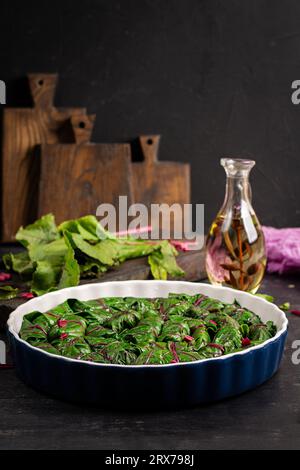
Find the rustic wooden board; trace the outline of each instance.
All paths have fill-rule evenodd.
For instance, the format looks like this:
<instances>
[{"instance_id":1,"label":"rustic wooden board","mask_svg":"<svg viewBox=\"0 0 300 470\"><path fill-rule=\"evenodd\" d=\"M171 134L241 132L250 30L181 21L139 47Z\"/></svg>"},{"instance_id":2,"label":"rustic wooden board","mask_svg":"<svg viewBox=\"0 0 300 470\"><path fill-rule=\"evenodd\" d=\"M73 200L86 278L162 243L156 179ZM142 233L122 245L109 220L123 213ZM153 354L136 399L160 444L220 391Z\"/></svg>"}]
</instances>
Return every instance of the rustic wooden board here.
<instances>
[{"instance_id":1,"label":"rustic wooden board","mask_svg":"<svg viewBox=\"0 0 300 470\"><path fill-rule=\"evenodd\" d=\"M171 217L172 223L176 222L176 213L179 215L177 225L182 226L181 209L184 204L190 203L190 164L165 161L163 162L158 161L158 154L160 139L160 135L148 135L146 136L140 136L139 141L145 161L133 163L133 196L136 203L143 202L148 208L152 204L179 204L180 208L175 208L174 213L175 215ZM152 218L151 223L152 227L158 225L159 221ZM159 225L164 228L163 220Z\"/></svg>"},{"instance_id":2,"label":"rustic wooden board","mask_svg":"<svg viewBox=\"0 0 300 470\"><path fill-rule=\"evenodd\" d=\"M85 112L85 108L54 108L53 101L57 80L57 75L47 74L32 74L28 76L30 88L34 104L34 108L5 108L3 112L2 174L2 241L8 241L13 240L15 234L20 226L34 221L37 216L38 185L39 175L39 162L37 145L43 143L72 142L73 134L68 123L70 116Z\"/></svg>"},{"instance_id":3,"label":"rustic wooden board","mask_svg":"<svg viewBox=\"0 0 300 470\"><path fill-rule=\"evenodd\" d=\"M117 267L109 271L98 279L87 280L81 281L81 284L112 281L139 280L150 279L150 269L146 258L139 258L137 259L129 260ZM185 272L184 278L180 278L181 280L192 281L197 281L206 278L204 259L204 250L198 250L200 251L180 252L177 258L178 263ZM0 329L4 327L8 317L9 313L23 303L25 300L17 298L12 300L0 301ZM24 287L18 278L14 278L12 282L14 285L18 285L20 288ZM6 250L0 250L0 254L4 252Z\"/></svg>"},{"instance_id":4,"label":"rustic wooden board","mask_svg":"<svg viewBox=\"0 0 300 470\"><path fill-rule=\"evenodd\" d=\"M75 144L45 144L41 146L41 175L39 195L39 216L50 212L54 213L57 223L72 218L76 218L89 214L95 214L99 203L110 203L118 207L119 195L128 195L128 204L132 204L131 163L130 145L126 144L98 144L89 142L95 116L78 115L73 117L71 121L75 136Z\"/></svg>"}]
</instances>

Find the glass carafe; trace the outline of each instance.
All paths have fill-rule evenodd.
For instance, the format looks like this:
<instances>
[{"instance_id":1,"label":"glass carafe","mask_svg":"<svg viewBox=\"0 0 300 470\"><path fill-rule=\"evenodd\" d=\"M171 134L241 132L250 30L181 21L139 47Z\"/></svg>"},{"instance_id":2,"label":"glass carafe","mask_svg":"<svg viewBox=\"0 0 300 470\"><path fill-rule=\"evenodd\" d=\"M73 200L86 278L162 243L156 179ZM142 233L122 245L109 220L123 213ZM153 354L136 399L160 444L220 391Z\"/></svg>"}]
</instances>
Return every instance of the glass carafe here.
<instances>
[{"instance_id":1,"label":"glass carafe","mask_svg":"<svg viewBox=\"0 0 300 470\"><path fill-rule=\"evenodd\" d=\"M254 293L258 290L263 278L266 266L266 259L264 237L262 229L251 204L251 190L249 182L249 173L255 164L254 160L223 158L220 163L225 169L227 178L226 183L226 191L224 203L211 226L206 243L206 267L208 278L212 284L223 285Z\"/></svg>"}]
</instances>

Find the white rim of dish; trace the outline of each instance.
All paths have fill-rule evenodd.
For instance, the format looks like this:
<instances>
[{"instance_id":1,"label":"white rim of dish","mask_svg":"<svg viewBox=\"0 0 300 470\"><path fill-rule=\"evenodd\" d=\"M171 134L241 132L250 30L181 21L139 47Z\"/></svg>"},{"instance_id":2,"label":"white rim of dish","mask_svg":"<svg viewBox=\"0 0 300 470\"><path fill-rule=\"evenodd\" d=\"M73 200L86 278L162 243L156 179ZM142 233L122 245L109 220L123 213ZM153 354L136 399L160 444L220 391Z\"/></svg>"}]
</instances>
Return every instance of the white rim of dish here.
<instances>
[{"instance_id":1,"label":"white rim of dish","mask_svg":"<svg viewBox=\"0 0 300 470\"><path fill-rule=\"evenodd\" d=\"M125 368L138 369L143 368L147 369L152 368L180 367L188 365L194 365L212 361L223 361L235 357L243 356L257 350L262 349L272 342L274 342L287 331L288 321L285 313L274 304L261 297L256 297L252 294L245 292L236 290L232 288L202 283L182 281L166 281L144 280L130 280L128 281L115 281L99 283L90 283L58 290L54 291L32 299L20 306L11 313L7 322L9 332L13 335L15 339L33 350L50 357L69 362L91 365L97 367L104 367ZM183 286L187 285L195 287L199 287L199 292L201 295L201 287L208 286L213 289L227 291L244 296L247 298L255 299L264 305L271 305L274 310L279 316L282 322L282 326L277 332L275 336L258 345L248 348L243 351L236 352L213 358L202 359L195 361L184 362L165 364L153 364L131 365L115 364L99 363L90 361L86 361L53 354L34 346L22 339L14 329L13 321L18 315L20 310L24 305L29 306L37 300L47 296L56 297L61 292L67 293L75 290L83 290L88 287L97 286L102 287L106 285L129 285L133 284L140 285L144 285L149 283L155 284L156 286L169 284L174 286L179 284ZM31 312L29 311L22 316ZM144 294L141 298L145 298ZM136 294L134 297L138 297ZM71 296L66 298L72 298Z\"/></svg>"}]
</instances>

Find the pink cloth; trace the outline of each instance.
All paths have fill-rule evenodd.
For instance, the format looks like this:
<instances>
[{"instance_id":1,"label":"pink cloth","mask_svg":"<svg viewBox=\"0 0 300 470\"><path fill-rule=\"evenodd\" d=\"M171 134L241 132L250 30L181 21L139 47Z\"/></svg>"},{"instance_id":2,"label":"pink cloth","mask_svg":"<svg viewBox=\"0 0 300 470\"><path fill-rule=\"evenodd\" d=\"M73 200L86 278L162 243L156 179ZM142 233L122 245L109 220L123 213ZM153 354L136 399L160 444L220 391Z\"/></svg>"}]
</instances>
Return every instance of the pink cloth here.
<instances>
[{"instance_id":1,"label":"pink cloth","mask_svg":"<svg viewBox=\"0 0 300 470\"><path fill-rule=\"evenodd\" d=\"M285 228L279 229L271 227L263 227L263 231L265 236L268 262L267 270L271 273L275 272L282 273L294 271L300 271L300 228Z\"/></svg>"}]
</instances>

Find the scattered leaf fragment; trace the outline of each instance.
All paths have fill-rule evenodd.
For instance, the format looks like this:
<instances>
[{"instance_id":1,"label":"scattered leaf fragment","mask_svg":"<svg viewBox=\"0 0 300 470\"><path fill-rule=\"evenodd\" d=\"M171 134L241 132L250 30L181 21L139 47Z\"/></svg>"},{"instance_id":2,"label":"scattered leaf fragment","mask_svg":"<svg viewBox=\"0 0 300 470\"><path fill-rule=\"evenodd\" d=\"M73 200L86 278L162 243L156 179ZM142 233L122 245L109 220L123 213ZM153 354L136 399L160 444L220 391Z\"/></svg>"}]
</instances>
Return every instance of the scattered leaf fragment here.
<instances>
[{"instance_id":1,"label":"scattered leaf fragment","mask_svg":"<svg viewBox=\"0 0 300 470\"><path fill-rule=\"evenodd\" d=\"M300 316L300 310L293 309L289 311L291 312L289 313L291 313L297 316Z\"/></svg>"},{"instance_id":2,"label":"scattered leaf fragment","mask_svg":"<svg viewBox=\"0 0 300 470\"><path fill-rule=\"evenodd\" d=\"M274 297L270 295L261 293L259 293L255 294L255 295L264 299L272 303L274 303Z\"/></svg>"},{"instance_id":3,"label":"scattered leaf fragment","mask_svg":"<svg viewBox=\"0 0 300 470\"><path fill-rule=\"evenodd\" d=\"M6 286L0 286L0 299L3 300L9 300L17 297L18 293L19 293L19 289L8 285Z\"/></svg>"},{"instance_id":4,"label":"scattered leaf fragment","mask_svg":"<svg viewBox=\"0 0 300 470\"><path fill-rule=\"evenodd\" d=\"M290 302L284 302L284 303L278 306L281 310L287 311L290 310Z\"/></svg>"}]
</instances>

